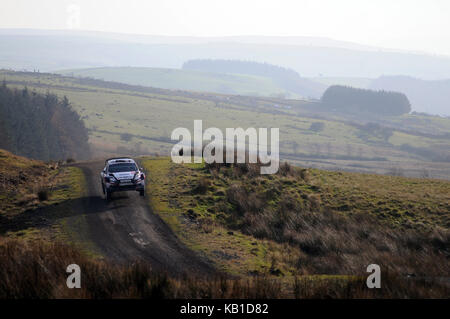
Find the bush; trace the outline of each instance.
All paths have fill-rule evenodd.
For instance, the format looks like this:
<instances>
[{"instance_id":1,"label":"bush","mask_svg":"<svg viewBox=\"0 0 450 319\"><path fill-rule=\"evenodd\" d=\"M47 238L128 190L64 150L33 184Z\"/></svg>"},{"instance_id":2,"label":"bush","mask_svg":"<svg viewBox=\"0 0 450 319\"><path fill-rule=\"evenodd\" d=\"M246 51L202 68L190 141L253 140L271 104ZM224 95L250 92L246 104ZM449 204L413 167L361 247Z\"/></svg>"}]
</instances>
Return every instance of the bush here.
<instances>
[{"instance_id":1,"label":"bush","mask_svg":"<svg viewBox=\"0 0 450 319\"><path fill-rule=\"evenodd\" d=\"M208 179L204 177L203 177L198 180L198 183L193 190L193 193L196 194L204 194L207 192L211 185L211 181Z\"/></svg>"},{"instance_id":2,"label":"bush","mask_svg":"<svg viewBox=\"0 0 450 319\"><path fill-rule=\"evenodd\" d=\"M37 193L39 201L44 201L48 200L48 191L45 189L40 189Z\"/></svg>"}]
</instances>

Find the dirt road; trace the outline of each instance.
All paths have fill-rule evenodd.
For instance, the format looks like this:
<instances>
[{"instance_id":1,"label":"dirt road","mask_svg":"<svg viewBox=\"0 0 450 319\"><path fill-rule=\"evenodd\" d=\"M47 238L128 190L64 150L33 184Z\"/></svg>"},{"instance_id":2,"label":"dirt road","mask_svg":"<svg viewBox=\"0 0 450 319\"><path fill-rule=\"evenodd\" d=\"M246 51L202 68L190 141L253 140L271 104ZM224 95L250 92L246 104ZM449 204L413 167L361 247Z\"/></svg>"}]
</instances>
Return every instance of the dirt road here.
<instances>
[{"instance_id":1,"label":"dirt road","mask_svg":"<svg viewBox=\"0 0 450 319\"><path fill-rule=\"evenodd\" d=\"M95 244L103 255L110 259L122 263L137 260L144 260L150 263L154 269L164 270L172 274L180 274L185 273L203 275L215 274L215 270L206 259L201 257L183 245L168 226L155 214L151 210L148 204L148 198L141 198L137 192L125 192L113 194L113 198L110 202L106 202L102 193L99 174L103 167L104 161L78 163L76 166L82 169L85 175L87 183L87 195L81 202L82 208L86 213L89 240Z\"/></svg>"}]
</instances>

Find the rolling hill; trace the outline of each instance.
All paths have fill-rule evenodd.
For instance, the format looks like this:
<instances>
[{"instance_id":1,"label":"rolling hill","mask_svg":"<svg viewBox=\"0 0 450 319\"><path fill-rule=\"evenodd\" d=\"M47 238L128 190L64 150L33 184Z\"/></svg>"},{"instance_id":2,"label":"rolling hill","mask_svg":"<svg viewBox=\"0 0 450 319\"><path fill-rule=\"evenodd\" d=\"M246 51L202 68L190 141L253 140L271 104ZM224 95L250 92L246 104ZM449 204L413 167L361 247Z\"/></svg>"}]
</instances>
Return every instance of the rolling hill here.
<instances>
[{"instance_id":1,"label":"rolling hill","mask_svg":"<svg viewBox=\"0 0 450 319\"><path fill-rule=\"evenodd\" d=\"M205 127L217 127L223 130L228 127L280 127L280 156L294 163L310 167L422 177L450 178L449 149L450 120L431 116L407 114L400 116L384 116L372 115L368 118L362 118L352 114L345 115L321 111L316 102L259 97L241 96L177 90L169 90L82 78L77 78L45 73L32 73L0 71L0 80L5 79L9 86L44 92L49 91L59 96L67 96L84 121L89 131L89 141L95 151L95 156L104 156L118 154L168 154L174 142L170 140L171 131L178 126L192 129L194 119L202 119Z\"/></svg>"},{"instance_id":2,"label":"rolling hill","mask_svg":"<svg viewBox=\"0 0 450 319\"><path fill-rule=\"evenodd\" d=\"M319 98L325 90L327 86L302 77L294 70L266 63L261 63L249 61L233 60L205 59L187 60L183 65L182 70L193 70L207 72L212 72L226 74L242 74L265 77L270 79L280 87L303 97L312 98Z\"/></svg>"},{"instance_id":3,"label":"rolling hill","mask_svg":"<svg viewBox=\"0 0 450 319\"><path fill-rule=\"evenodd\" d=\"M165 68L180 68L185 61L193 59L235 59L269 63L294 69L303 77L329 76L340 77L377 77L388 74L402 74L427 79L437 79L448 78L450 74L450 57L403 52L397 52L371 48L323 39L316 40L310 39L250 37L245 38L199 38L136 36L127 36L114 34L67 31L47 31L6 29L0 31L0 68L8 68L16 70L29 70L54 71L64 69L116 66L152 67Z\"/></svg>"},{"instance_id":4,"label":"rolling hill","mask_svg":"<svg viewBox=\"0 0 450 319\"><path fill-rule=\"evenodd\" d=\"M281 87L274 81L268 77L243 74L230 74L177 69L157 68L129 67L103 67L97 68L63 70L56 72L60 74L81 77L87 77L109 81L119 82L134 85L148 86L176 90L186 90L195 91L214 92L226 94L264 96L284 96L292 98L300 97L300 95L289 91Z\"/></svg>"},{"instance_id":5,"label":"rolling hill","mask_svg":"<svg viewBox=\"0 0 450 319\"><path fill-rule=\"evenodd\" d=\"M447 116L450 116L450 79L446 80L442 80L428 81L406 76L383 76L370 82L369 88L380 90L389 90L401 92L406 94L410 100L414 111Z\"/></svg>"},{"instance_id":6,"label":"rolling hill","mask_svg":"<svg viewBox=\"0 0 450 319\"><path fill-rule=\"evenodd\" d=\"M343 85L358 88L378 90L393 91L400 92L406 94L411 103L412 111L436 115L446 116L450 116L450 105L448 101L450 100L450 80L425 80L408 76L396 75L398 76L383 76L376 78L355 78L347 77L339 78L333 77L329 78L325 77L315 77L310 79L328 86L335 85Z\"/></svg>"}]
</instances>

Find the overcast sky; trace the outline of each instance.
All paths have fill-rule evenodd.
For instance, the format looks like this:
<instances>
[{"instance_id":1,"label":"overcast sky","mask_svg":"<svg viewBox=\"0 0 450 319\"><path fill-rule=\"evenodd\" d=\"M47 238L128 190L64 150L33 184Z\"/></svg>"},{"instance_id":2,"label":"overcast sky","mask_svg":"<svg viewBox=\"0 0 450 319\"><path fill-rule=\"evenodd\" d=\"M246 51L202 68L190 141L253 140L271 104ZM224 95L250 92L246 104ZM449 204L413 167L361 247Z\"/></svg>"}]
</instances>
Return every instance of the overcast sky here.
<instances>
[{"instance_id":1,"label":"overcast sky","mask_svg":"<svg viewBox=\"0 0 450 319\"><path fill-rule=\"evenodd\" d=\"M89 30L158 35L218 36L235 35L307 36L324 37L389 48L418 51L424 51L429 53L450 55L450 0L444 0L205 0L49 0L0 0L0 28L24 28L57 29L78 28L82 30Z\"/></svg>"}]
</instances>

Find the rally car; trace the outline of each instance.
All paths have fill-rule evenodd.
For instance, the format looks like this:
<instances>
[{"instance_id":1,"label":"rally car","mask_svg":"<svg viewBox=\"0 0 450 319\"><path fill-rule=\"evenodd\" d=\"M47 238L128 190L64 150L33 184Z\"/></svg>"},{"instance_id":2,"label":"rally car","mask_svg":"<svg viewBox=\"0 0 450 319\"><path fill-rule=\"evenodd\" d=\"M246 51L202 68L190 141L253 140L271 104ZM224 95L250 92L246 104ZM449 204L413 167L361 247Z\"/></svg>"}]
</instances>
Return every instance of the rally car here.
<instances>
[{"instance_id":1,"label":"rally car","mask_svg":"<svg viewBox=\"0 0 450 319\"><path fill-rule=\"evenodd\" d=\"M105 166L101 173L101 183L103 192L107 200L110 200L112 192L125 191L138 191L141 197L145 195L145 175L142 168L139 168L136 162L130 158L110 158L105 161Z\"/></svg>"}]
</instances>

